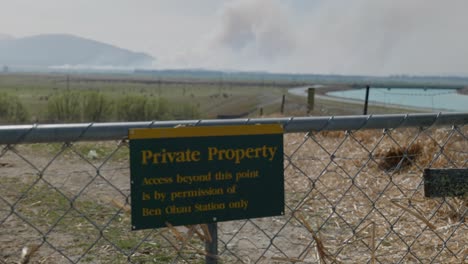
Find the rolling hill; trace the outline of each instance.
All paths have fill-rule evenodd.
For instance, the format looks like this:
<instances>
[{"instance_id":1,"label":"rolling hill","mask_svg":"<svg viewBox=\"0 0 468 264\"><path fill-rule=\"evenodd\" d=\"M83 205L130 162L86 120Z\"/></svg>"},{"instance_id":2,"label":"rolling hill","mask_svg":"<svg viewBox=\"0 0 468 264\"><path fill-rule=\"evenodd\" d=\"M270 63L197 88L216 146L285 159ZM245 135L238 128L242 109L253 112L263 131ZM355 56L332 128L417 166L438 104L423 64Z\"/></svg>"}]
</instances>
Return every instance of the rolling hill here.
<instances>
[{"instance_id":1,"label":"rolling hill","mask_svg":"<svg viewBox=\"0 0 468 264\"><path fill-rule=\"evenodd\" d=\"M95 67L103 66L124 67L139 67L151 65L154 58L147 54L131 51L93 40L65 34L49 34L20 38L0 38L0 65L34 67L40 67L61 66L65 65L78 66L76 65Z\"/></svg>"}]
</instances>

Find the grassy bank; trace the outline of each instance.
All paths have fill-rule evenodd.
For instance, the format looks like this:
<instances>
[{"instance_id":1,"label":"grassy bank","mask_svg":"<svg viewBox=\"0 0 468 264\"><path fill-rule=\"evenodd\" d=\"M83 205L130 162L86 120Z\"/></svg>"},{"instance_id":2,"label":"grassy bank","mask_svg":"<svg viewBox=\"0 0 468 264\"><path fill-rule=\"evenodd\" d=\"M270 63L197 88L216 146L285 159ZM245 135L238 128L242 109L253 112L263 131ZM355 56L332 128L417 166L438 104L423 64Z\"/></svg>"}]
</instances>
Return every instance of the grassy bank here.
<instances>
[{"instance_id":1,"label":"grassy bank","mask_svg":"<svg viewBox=\"0 0 468 264\"><path fill-rule=\"evenodd\" d=\"M216 118L220 115L238 117L256 117L275 114L280 114L282 96L286 95L283 116L300 116L307 115L307 98L290 94L284 84L242 83L243 82L229 83L220 81L206 82L191 82L180 80L165 81L130 75L34 74L0 74L0 89L6 102L11 102L11 107L0 109L0 124L21 123L86 122L154 120L195 119L207 119ZM316 96L314 109L309 115L354 115L363 113L363 102L338 101L328 97ZM376 105L370 104L368 114L423 112L423 109L411 109L394 106ZM329 89L347 89L347 87L340 85ZM321 94L326 89L317 89L317 96Z\"/></svg>"},{"instance_id":2,"label":"grassy bank","mask_svg":"<svg viewBox=\"0 0 468 264\"><path fill-rule=\"evenodd\" d=\"M58 121L49 115L50 101L66 92L73 92L72 99L92 93L97 94L114 104L113 113L106 116L105 121L124 121L125 118L119 118L118 111L124 107L122 103L123 98L134 97L146 98L146 100L164 100L168 109L173 113L164 119L216 118L219 114L239 114L252 112L257 105L280 98L284 89L279 87L248 85L240 85L220 83L207 83L153 82L144 82L138 79L124 78L126 76L110 76L100 79L83 75L43 74L2 74L0 78L0 90L4 93L19 99L26 109L29 116L27 122L37 122L42 123ZM153 119L162 119L158 116L142 116L140 120ZM198 115L189 115L185 111L189 108L196 111ZM88 121L83 119L73 118L77 121ZM83 98L78 98L81 102Z\"/></svg>"}]
</instances>

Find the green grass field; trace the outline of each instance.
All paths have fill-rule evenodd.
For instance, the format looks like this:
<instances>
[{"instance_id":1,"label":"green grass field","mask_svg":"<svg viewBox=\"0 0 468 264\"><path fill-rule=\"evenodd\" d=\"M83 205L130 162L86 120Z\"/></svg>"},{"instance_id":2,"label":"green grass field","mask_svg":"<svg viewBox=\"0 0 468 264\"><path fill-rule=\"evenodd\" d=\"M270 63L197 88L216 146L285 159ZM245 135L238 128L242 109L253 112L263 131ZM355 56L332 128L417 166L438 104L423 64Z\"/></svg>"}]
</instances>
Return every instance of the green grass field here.
<instances>
[{"instance_id":1,"label":"green grass field","mask_svg":"<svg viewBox=\"0 0 468 264\"><path fill-rule=\"evenodd\" d=\"M167 81L132 75L97 75L74 74L66 75L62 73L50 74L36 74L0 74L0 91L9 95L16 96L25 107L29 115L25 123L46 123L55 122L49 118L47 106L51 98L65 91L88 92L98 92L114 103L113 108L120 108L118 101L126 96L140 96L151 99L163 98L167 101L169 106L175 108L187 105L193 106L197 111L196 118L208 119L215 118L219 115L230 115L234 117L252 117L276 115L280 114L282 96L287 95L283 115L288 116L303 116L307 114L306 98L289 94L285 84L244 83L240 82L232 83L217 81L207 82L180 80L173 80ZM347 115L362 114L363 107L362 103L347 103L317 98L314 109L310 115ZM368 113L374 114L416 112L420 111L412 109L392 108L381 106L370 105ZM104 121L126 121L117 119L114 113L107 117ZM183 114L178 114L177 119L191 119ZM291 89L296 84L291 83ZM9 122L2 120L4 124Z\"/></svg>"},{"instance_id":2,"label":"green grass field","mask_svg":"<svg viewBox=\"0 0 468 264\"><path fill-rule=\"evenodd\" d=\"M8 94L17 96L26 107L31 116L31 121L43 122L47 121L47 104L50 98L59 93L67 90L78 91L97 91L113 101L128 95L139 95L149 98L164 98L172 105L179 105L190 104L196 106L201 114L200 118L215 118L219 114L233 115L251 112L260 104L267 104L281 98L283 89L276 87L245 85L236 86L228 84L214 83L209 84L191 83L145 82L133 79L123 81L123 76L111 76L101 77L82 75L70 75L67 82L67 76L62 74L2 74L0 78L0 91Z\"/></svg>"}]
</instances>

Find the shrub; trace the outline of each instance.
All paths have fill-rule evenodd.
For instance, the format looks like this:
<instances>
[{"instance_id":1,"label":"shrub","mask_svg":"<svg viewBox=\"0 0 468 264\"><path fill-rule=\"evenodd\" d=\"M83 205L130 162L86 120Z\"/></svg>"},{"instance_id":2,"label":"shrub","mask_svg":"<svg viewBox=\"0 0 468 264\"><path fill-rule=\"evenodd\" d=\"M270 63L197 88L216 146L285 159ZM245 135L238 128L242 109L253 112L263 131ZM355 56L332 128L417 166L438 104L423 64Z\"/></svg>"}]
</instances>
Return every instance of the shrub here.
<instances>
[{"instance_id":1,"label":"shrub","mask_svg":"<svg viewBox=\"0 0 468 264\"><path fill-rule=\"evenodd\" d=\"M90 121L94 122L109 121L115 115L119 121L142 121L155 120L186 119L194 119L200 117L199 108L191 104L183 104L175 106L165 99L132 94L124 96L114 101L112 101L103 94L99 92L89 92L67 91L50 97L48 101L48 120L58 122L75 122Z\"/></svg>"},{"instance_id":2,"label":"shrub","mask_svg":"<svg viewBox=\"0 0 468 264\"><path fill-rule=\"evenodd\" d=\"M109 119L112 113L112 102L103 94L99 92L88 92L66 91L52 96L48 101L47 111L49 120L57 122L72 122L93 121L91 122L104 121Z\"/></svg>"},{"instance_id":3,"label":"shrub","mask_svg":"<svg viewBox=\"0 0 468 264\"><path fill-rule=\"evenodd\" d=\"M158 103L157 112L153 113L155 114L153 118L155 120L169 120L173 118L173 114L172 114L170 102L164 98L161 98L157 99Z\"/></svg>"},{"instance_id":4,"label":"shrub","mask_svg":"<svg viewBox=\"0 0 468 264\"><path fill-rule=\"evenodd\" d=\"M20 100L18 96L14 96L4 93L0 93L0 119L1 119L9 123L22 123L28 121L29 117L29 113L24 105Z\"/></svg>"},{"instance_id":5,"label":"shrub","mask_svg":"<svg viewBox=\"0 0 468 264\"><path fill-rule=\"evenodd\" d=\"M184 104L177 106L173 111L173 117L175 120L192 119L197 119L200 117L200 113L198 107L192 104Z\"/></svg>"},{"instance_id":6,"label":"shrub","mask_svg":"<svg viewBox=\"0 0 468 264\"><path fill-rule=\"evenodd\" d=\"M122 121L138 121L145 120L149 110L148 101L146 97L139 95L126 95L126 96L118 100L116 106L117 118Z\"/></svg>"},{"instance_id":7,"label":"shrub","mask_svg":"<svg viewBox=\"0 0 468 264\"><path fill-rule=\"evenodd\" d=\"M77 92L71 91L67 91L59 94L54 95L48 100L47 111L47 115L49 120L57 122L77 122L81 120L81 114L82 108L80 104L81 98L81 94Z\"/></svg>"},{"instance_id":8,"label":"shrub","mask_svg":"<svg viewBox=\"0 0 468 264\"><path fill-rule=\"evenodd\" d=\"M103 94L99 92L93 92L89 92L82 94L81 102L82 106L82 121L87 121L96 122L105 121L110 119L112 114L112 102Z\"/></svg>"},{"instance_id":9,"label":"shrub","mask_svg":"<svg viewBox=\"0 0 468 264\"><path fill-rule=\"evenodd\" d=\"M182 119L187 119L198 118L200 114L197 107L191 104L184 104L175 106L165 99L163 98L154 98L137 95L128 95L117 101L116 106L117 118L121 121L136 121L159 120Z\"/></svg>"},{"instance_id":10,"label":"shrub","mask_svg":"<svg viewBox=\"0 0 468 264\"><path fill-rule=\"evenodd\" d=\"M161 98L151 98L140 95L128 95L123 98L119 99L116 105L117 115L118 119L122 121L132 121L155 120L160 120L173 118L172 117L169 104L165 99Z\"/></svg>"}]
</instances>

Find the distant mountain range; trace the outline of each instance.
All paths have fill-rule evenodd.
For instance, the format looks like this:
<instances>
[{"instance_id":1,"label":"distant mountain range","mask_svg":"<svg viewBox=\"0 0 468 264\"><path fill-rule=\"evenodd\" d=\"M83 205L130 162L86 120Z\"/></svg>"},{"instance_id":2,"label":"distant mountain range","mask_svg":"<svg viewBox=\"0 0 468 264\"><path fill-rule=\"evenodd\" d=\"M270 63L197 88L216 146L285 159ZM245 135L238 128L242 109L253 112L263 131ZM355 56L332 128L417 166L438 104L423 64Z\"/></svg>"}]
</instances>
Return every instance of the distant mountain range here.
<instances>
[{"instance_id":1,"label":"distant mountain range","mask_svg":"<svg viewBox=\"0 0 468 264\"><path fill-rule=\"evenodd\" d=\"M63 34L54 34L42 35L20 38L14 38L8 35L0 34L0 65L22 67L80 66L99 67L111 66L112 67L142 67L149 66L155 59L149 55L144 53L135 52L117 47L104 43L71 35Z\"/></svg>"}]
</instances>

